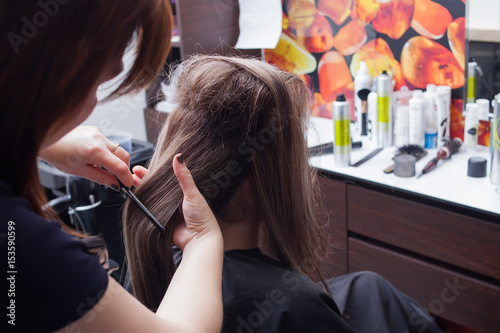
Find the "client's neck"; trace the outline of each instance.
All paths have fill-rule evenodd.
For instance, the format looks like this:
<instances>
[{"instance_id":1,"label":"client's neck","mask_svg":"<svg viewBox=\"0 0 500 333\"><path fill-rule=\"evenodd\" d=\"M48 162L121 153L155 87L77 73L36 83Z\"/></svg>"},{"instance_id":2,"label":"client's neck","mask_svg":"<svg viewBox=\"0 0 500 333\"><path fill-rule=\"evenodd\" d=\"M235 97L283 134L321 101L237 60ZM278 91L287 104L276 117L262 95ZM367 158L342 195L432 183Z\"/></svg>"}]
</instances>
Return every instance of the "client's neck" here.
<instances>
[{"instance_id":1,"label":"client's neck","mask_svg":"<svg viewBox=\"0 0 500 333\"><path fill-rule=\"evenodd\" d=\"M260 223L248 220L244 220L237 223L226 223L220 220L219 223L223 237L224 243L224 251L234 250L239 249L241 250L254 248L258 247L259 229L259 224Z\"/></svg>"}]
</instances>

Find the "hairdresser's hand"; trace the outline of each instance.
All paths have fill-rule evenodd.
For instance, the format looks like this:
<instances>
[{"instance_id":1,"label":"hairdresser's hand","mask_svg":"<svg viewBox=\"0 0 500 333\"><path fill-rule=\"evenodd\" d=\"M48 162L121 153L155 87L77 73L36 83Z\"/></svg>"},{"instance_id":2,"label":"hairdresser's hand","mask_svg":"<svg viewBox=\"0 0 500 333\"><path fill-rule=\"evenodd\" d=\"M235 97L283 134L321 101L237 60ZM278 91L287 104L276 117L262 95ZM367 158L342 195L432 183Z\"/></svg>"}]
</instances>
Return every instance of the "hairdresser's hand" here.
<instances>
[{"instance_id":1,"label":"hairdresser's hand","mask_svg":"<svg viewBox=\"0 0 500 333\"><path fill-rule=\"evenodd\" d=\"M129 168L130 154L121 147L115 149L116 143L112 142L105 137L97 127L89 126L79 126L70 132L55 143L40 151L39 157L47 161L61 171L89 179L103 185L118 188L119 184L113 176L113 174L117 176L125 186L131 187L134 180ZM106 168L107 172L100 167Z\"/></svg>"},{"instance_id":2,"label":"hairdresser's hand","mask_svg":"<svg viewBox=\"0 0 500 333\"><path fill-rule=\"evenodd\" d=\"M195 184L190 172L182 161L179 160L180 153L173 158L173 169L182 189L184 196L182 206L182 210L185 223L180 223L174 228L173 240L174 244L182 250L187 246L194 243L202 239L214 238L218 241L222 242L222 235L218 224L215 217L204 198L199 191Z\"/></svg>"},{"instance_id":3,"label":"hairdresser's hand","mask_svg":"<svg viewBox=\"0 0 500 333\"><path fill-rule=\"evenodd\" d=\"M137 187L141 184L143 178L144 178L148 171L149 170L144 167L139 165L133 167L133 184L136 188Z\"/></svg>"}]
</instances>

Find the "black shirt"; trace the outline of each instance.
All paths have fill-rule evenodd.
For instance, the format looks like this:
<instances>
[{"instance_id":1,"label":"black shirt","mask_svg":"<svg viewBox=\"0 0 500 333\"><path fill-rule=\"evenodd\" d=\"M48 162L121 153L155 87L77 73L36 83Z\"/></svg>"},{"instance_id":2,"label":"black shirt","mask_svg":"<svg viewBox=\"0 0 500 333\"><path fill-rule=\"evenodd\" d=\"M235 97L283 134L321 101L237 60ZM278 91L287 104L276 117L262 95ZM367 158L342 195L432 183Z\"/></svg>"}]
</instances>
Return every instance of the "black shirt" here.
<instances>
[{"instance_id":1,"label":"black shirt","mask_svg":"<svg viewBox=\"0 0 500 333\"><path fill-rule=\"evenodd\" d=\"M45 332L57 330L78 319L90 310L100 300L107 288L108 278L106 271L100 265L98 257L85 252L83 243L75 240L62 230L59 222L49 222L33 212L32 205L25 199L14 195L10 188L5 182L0 180L0 242L2 250L2 266L7 273L7 286L2 291L7 297L1 307L8 312L2 316L2 326L8 329L2 331L33 332Z\"/></svg>"},{"instance_id":2,"label":"black shirt","mask_svg":"<svg viewBox=\"0 0 500 333\"><path fill-rule=\"evenodd\" d=\"M343 320L333 299L316 284L302 274L285 265L262 254L258 248L248 250L234 250L225 252L223 271L224 333L289 332L353 332L352 328Z\"/></svg>"}]
</instances>

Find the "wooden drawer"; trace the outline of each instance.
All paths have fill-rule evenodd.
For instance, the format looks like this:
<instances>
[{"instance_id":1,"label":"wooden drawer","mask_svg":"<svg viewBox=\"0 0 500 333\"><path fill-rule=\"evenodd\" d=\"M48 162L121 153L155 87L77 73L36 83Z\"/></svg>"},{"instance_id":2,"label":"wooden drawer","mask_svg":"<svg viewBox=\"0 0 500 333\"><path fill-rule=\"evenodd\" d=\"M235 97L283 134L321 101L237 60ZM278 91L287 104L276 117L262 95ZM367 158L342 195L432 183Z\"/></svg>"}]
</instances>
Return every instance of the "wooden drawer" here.
<instances>
[{"instance_id":1,"label":"wooden drawer","mask_svg":"<svg viewBox=\"0 0 500 333\"><path fill-rule=\"evenodd\" d=\"M445 210L369 190L348 185L347 190L348 222L348 230L398 247L500 280L500 225L461 215Z\"/></svg>"},{"instance_id":2,"label":"wooden drawer","mask_svg":"<svg viewBox=\"0 0 500 333\"><path fill-rule=\"evenodd\" d=\"M479 332L496 332L500 326L500 286L489 284L443 268L376 246L360 240L349 238L348 244L349 252L349 272L368 270L376 272L390 281L399 289L414 299L431 313L473 329Z\"/></svg>"}]
</instances>

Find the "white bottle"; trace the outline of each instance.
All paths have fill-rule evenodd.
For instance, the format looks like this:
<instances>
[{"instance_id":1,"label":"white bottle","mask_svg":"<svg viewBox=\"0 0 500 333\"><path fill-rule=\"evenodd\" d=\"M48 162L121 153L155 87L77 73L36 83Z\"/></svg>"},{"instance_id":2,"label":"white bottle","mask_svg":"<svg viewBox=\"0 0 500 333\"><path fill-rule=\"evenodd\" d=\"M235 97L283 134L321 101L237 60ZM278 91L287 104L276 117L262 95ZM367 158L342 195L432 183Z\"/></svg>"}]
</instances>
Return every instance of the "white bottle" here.
<instances>
[{"instance_id":1,"label":"white bottle","mask_svg":"<svg viewBox=\"0 0 500 333\"><path fill-rule=\"evenodd\" d=\"M479 108L478 116L479 120L488 121L489 121L490 103L488 99L477 99L476 102L478 104Z\"/></svg>"},{"instance_id":2,"label":"white bottle","mask_svg":"<svg viewBox=\"0 0 500 333\"><path fill-rule=\"evenodd\" d=\"M375 144L377 144L377 133L378 101L378 96L376 92L372 91L368 96L367 104L368 122L368 134L371 141Z\"/></svg>"},{"instance_id":3,"label":"white bottle","mask_svg":"<svg viewBox=\"0 0 500 333\"><path fill-rule=\"evenodd\" d=\"M424 117L425 121L424 130L425 148L431 149L437 147L437 134L438 130L437 121L437 101L436 86L433 84L427 84L426 90L423 94L424 104Z\"/></svg>"},{"instance_id":4,"label":"white bottle","mask_svg":"<svg viewBox=\"0 0 500 333\"><path fill-rule=\"evenodd\" d=\"M392 84L392 80L385 70L377 78L378 111L377 120L377 133L378 137L377 142L378 147L386 148L392 146L392 91L393 93Z\"/></svg>"},{"instance_id":5,"label":"white bottle","mask_svg":"<svg viewBox=\"0 0 500 333\"><path fill-rule=\"evenodd\" d=\"M334 133L334 155L335 165L339 167L348 167L350 164L351 144L350 135L350 107L349 103L346 99L344 94L338 94L333 104Z\"/></svg>"},{"instance_id":6,"label":"white bottle","mask_svg":"<svg viewBox=\"0 0 500 333\"><path fill-rule=\"evenodd\" d=\"M423 146L425 145L424 128L424 119L425 121L423 93L421 90L416 90L413 93L413 97L409 101L409 144L413 144Z\"/></svg>"},{"instance_id":7,"label":"white bottle","mask_svg":"<svg viewBox=\"0 0 500 333\"><path fill-rule=\"evenodd\" d=\"M393 138L394 145L398 147L404 146L408 144L409 110L409 105L399 105L396 106L393 119L394 119Z\"/></svg>"},{"instance_id":8,"label":"white bottle","mask_svg":"<svg viewBox=\"0 0 500 333\"><path fill-rule=\"evenodd\" d=\"M361 135L362 123L362 101L358 95L359 91L366 89L370 90L372 83L372 79L368 72L366 64L363 60L360 64L359 69L354 80L355 100L356 129L357 133Z\"/></svg>"},{"instance_id":9,"label":"white bottle","mask_svg":"<svg viewBox=\"0 0 500 333\"><path fill-rule=\"evenodd\" d=\"M439 146L444 143L445 139L450 139L450 120L451 98L451 87L446 85L441 85L436 87L437 100L438 132L438 136L437 138Z\"/></svg>"},{"instance_id":10,"label":"white bottle","mask_svg":"<svg viewBox=\"0 0 500 333\"><path fill-rule=\"evenodd\" d=\"M408 145L409 109L409 101L413 94L406 86L402 86L400 90L393 92L393 113L392 118L393 142L395 146L400 147Z\"/></svg>"},{"instance_id":11,"label":"white bottle","mask_svg":"<svg viewBox=\"0 0 500 333\"><path fill-rule=\"evenodd\" d=\"M465 147L467 151L475 151L477 147L478 137L479 118L478 117L479 109L479 105L475 103L466 103L466 110L464 131Z\"/></svg>"}]
</instances>

